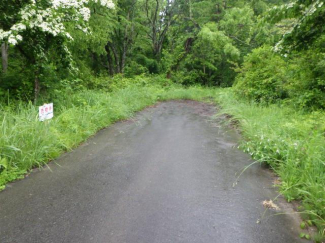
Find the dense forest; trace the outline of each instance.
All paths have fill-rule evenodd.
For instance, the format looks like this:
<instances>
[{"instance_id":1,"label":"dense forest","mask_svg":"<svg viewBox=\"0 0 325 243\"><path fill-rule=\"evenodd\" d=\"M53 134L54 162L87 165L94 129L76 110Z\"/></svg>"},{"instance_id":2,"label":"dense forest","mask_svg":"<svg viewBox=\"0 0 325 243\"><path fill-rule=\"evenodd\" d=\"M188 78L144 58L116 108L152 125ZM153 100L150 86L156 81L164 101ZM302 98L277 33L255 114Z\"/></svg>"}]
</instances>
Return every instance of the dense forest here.
<instances>
[{"instance_id":1,"label":"dense forest","mask_svg":"<svg viewBox=\"0 0 325 243\"><path fill-rule=\"evenodd\" d=\"M39 93L48 94L65 86L73 88L106 88L110 85L107 77L120 75L128 77L145 74L160 74L177 83L188 85L197 84L226 87L234 85L240 95L261 102L275 102L281 100L291 100L300 107L315 109L325 107L324 82L325 69L324 56L324 10L323 1L297 1L291 2L278 0L268 1L258 0L244 1L236 0L178 1L146 0L122 0L115 3L107 1L30 1L17 0L9 4L4 0L0 5L1 14L0 19L0 39L2 43L2 70L0 78L0 95L25 100L37 100Z\"/></svg>"},{"instance_id":2,"label":"dense forest","mask_svg":"<svg viewBox=\"0 0 325 243\"><path fill-rule=\"evenodd\" d=\"M269 164L282 178L282 192L288 200L302 200L308 224L315 224L319 229L318 242L325 235L325 164L324 160L325 108L325 7L324 0L120 0L1 0L0 5L0 37L2 64L0 75L0 121L0 175L0 185L17 178L35 165L40 165L57 156L63 151L70 149L108 123L127 117L128 112L138 110L160 99L177 98L194 98L176 94L168 95L169 90L178 89L184 92L201 92L210 94L217 88L217 102L242 123L242 129L246 129L246 141L242 148L256 159ZM38 127L37 120L27 128L25 121L35 120L36 105L54 101L59 116L51 131L57 140L57 148L45 153L42 149L48 141L32 138L29 145L19 143ZM117 108L129 104L130 110L118 108L114 117L105 122L103 117L91 124L72 125L70 135L65 128L73 118L69 117L70 107L80 107L90 114L91 107L102 108L108 103ZM278 127L280 120L274 120L274 127L267 123L271 121L270 117L263 119L263 112L279 111L276 116L285 124L281 131ZM262 131L254 127L247 128L247 121L251 124L265 122ZM26 135L11 135L10 128L25 131ZM31 116L22 114L22 108L31 110ZM21 152L34 150L37 146L40 153ZM80 132L80 136L70 140L73 134ZM255 113L260 115L254 118L247 115ZM122 92L130 92L132 99ZM248 110L253 106L257 110Z\"/></svg>"}]
</instances>

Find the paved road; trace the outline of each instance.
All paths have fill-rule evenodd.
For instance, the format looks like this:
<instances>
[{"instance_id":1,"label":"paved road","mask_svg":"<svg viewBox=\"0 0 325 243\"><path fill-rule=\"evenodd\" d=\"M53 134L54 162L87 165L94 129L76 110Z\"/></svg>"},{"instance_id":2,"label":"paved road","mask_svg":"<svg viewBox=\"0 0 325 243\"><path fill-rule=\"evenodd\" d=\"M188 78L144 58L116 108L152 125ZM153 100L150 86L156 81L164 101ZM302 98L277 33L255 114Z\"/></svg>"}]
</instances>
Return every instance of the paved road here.
<instances>
[{"instance_id":1,"label":"paved road","mask_svg":"<svg viewBox=\"0 0 325 243\"><path fill-rule=\"evenodd\" d=\"M272 189L270 173L256 165L245 172L236 187L232 187L235 177L235 173L251 162L248 156L234 148L238 138L234 132L221 126L219 122L214 122L208 117L215 112L211 106L190 101L182 102L172 102L162 103L140 113L131 121L120 122L102 131L75 150L50 163L51 170L47 168L33 173L25 179L11 184L6 190L0 193L0 243L64 243L180 243L216 243L247 243L282 243L300 242L294 220L287 215L268 217L275 212L268 211L260 224L256 223L264 211L262 201L276 196L276 192Z\"/></svg>"}]
</instances>

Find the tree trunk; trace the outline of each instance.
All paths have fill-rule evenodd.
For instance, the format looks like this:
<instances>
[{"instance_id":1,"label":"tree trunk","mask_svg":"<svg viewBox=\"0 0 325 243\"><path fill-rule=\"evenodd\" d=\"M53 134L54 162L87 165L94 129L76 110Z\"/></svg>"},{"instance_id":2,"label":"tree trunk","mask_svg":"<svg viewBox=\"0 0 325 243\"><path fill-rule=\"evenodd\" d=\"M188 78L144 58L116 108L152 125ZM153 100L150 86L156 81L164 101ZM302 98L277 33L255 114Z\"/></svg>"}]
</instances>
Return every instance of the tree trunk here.
<instances>
[{"instance_id":1,"label":"tree trunk","mask_svg":"<svg viewBox=\"0 0 325 243\"><path fill-rule=\"evenodd\" d=\"M109 75L113 76L114 75L113 60L112 58L110 49L108 45L106 45L105 48L107 55L108 69Z\"/></svg>"},{"instance_id":2,"label":"tree trunk","mask_svg":"<svg viewBox=\"0 0 325 243\"><path fill-rule=\"evenodd\" d=\"M126 45L124 45L123 50L123 52L121 56L121 67L120 65L121 69L121 72L123 75L126 61L127 48Z\"/></svg>"},{"instance_id":3,"label":"tree trunk","mask_svg":"<svg viewBox=\"0 0 325 243\"><path fill-rule=\"evenodd\" d=\"M123 40L123 44L121 56L121 61L120 66L122 75L124 72L124 70L126 62L128 47L130 44L129 26L127 24L125 27ZM127 14L127 21L130 22L130 9ZM131 35L132 33L132 29L133 27L131 25Z\"/></svg>"},{"instance_id":4,"label":"tree trunk","mask_svg":"<svg viewBox=\"0 0 325 243\"><path fill-rule=\"evenodd\" d=\"M182 56L178 58L175 64L171 66L169 72L175 71L177 72L181 63L187 56L190 52L192 47L195 40L194 38L188 38L185 43L184 48L185 52L183 52ZM172 74L169 74L169 78L170 76Z\"/></svg>"},{"instance_id":5,"label":"tree trunk","mask_svg":"<svg viewBox=\"0 0 325 243\"><path fill-rule=\"evenodd\" d=\"M34 86L34 105L36 105L39 95L40 91L40 84L39 77L39 73L38 69L35 73Z\"/></svg>"},{"instance_id":6,"label":"tree trunk","mask_svg":"<svg viewBox=\"0 0 325 243\"><path fill-rule=\"evenodd\" d=\"M227 8L227 1L225 0L224 3L224 10L228 9Z\"/></svg>"},{"instance_id":7,"label":"tree trunk","mask_svg":"<svg viewBox=\"0 0 325 243\"><path fill-rule=\"evenodd\" d=\"M167 79L171 79L171 71L170 69L167 73L166 77Z\"/></svg>"},{"instance_id":8,"label":"tree trunk","mask_svg":"<svg viewBox=\"0 0 325 243\"><path fill-rule=\"evenodd\" d=\"M4 74L7 72L8 66L8 45L7 43L3 43L1 46L2 60L2 70Z\"/></svg>"},{"instance_id":9,"label":"tree trunk","mask_svg":"<svg viewBox=\"0 0 325 243\"><path fill-rule=\"evenodd\" d=\"M108 44L113 54L116 66L116 73L121 73L120 62L117 51L116 50L113 44L109 42Z\"/></svg>"}]
</instances>

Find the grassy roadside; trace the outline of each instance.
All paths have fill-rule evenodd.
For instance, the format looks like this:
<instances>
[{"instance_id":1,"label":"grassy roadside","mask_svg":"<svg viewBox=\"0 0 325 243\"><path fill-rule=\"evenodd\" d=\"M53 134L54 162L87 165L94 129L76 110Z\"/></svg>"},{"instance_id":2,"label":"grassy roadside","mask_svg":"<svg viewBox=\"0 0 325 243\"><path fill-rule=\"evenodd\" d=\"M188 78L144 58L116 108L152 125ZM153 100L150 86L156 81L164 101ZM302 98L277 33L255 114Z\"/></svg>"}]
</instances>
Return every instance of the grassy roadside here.
<instances>
[{"instance_id":1,"label":"grassy roadside","mask_svg":"<svg viewBox=\"0 0 325 243\"><path fill-rule=\"evenodd\" d=\"M4 188L5 184L16 179L22 178L27 171L34 167L38 167L57 157L64 152L72 149L101 129L108 126L113 122L130 117L135 112L155 103L160 100L177 99L193 99L198 100L208 96L212 97L215 90L196 87L187 89L180 87L169 86L165 89L158 85L145 86L131 85L132 86L109 93L100 91L86 90L75 92L62 92L58 97L53 100L54 106L55 117L51 120L43 122L38 122L38 108L30 104L20 103L13 108L9 106L4 107L0 107L0 189Z\"/></svg>"},{"instance_id":2,"label":"grassy roadside","mask_svg":"<svg viewBox=\"0 0 325 243\"><path fill-rule=\"evenodd\" d=\"M222 112L230 115L239 122L239 128L242 132L243 138L240 148L251 155L254 159L269 164L281 178L280 191L286 197L288 201L297 200L301 200L303 207L303 212L302 216L309 222L315 224L320 230L320 235L316 236L315 240L321 242L325 234L325 128L325 113L321 112L305 113L296 109L288 107L276 105L265 107L239 100L234 94L231 89L217 89L216 101L222 108Z\"/></svg>"},{"instance_id":3,"label":"grassy roadside","mask_svg":"<svg viewBox=\"0 0 325 243\"><path fill-rule=\"evenodd\" d=\"M251 154L254 159L268 163L281 177L281 191L289 201L297 199L302 200L306 216L324 233L325 219L325 139L324 135L325 127L325 113L317 112L307 114L288 107L280 107L276 105L264 107L238 100L230 89L216 89L196 87L187 88L176 86L144 85L132 85L126 88L109 93L101 91L86 90L75 92L63 92L53 100L55 107L55 118L45 122L39 122L37 117L38 113L37 108L30 104L19 104L14 107L0 107L0 188L4 188L5 184L23 176L31 168L41 166L63 153L72 149L104 127L108 126L116 121L130 117L133 113L162 100L181 99L203 100L208 97L214 97L217 104L222 107L222 112L230 114L238 121L243 134L243 139L241 147L244 151Z\"/></svg>"}]
</instances>

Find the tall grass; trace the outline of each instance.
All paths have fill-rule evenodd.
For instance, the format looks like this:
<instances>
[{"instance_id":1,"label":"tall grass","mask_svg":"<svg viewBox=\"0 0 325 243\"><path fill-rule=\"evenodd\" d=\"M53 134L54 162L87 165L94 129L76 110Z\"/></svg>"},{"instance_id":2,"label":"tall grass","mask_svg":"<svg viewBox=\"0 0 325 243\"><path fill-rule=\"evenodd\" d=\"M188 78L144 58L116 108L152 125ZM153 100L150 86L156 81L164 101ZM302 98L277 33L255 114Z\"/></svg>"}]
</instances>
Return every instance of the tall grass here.
<instances>
[{"instance_id":1,"label":"tall grass","mask_svg":"<svg viewBox=\"0 0 325 243\"><path fill-rule=\"evenodd\" d=\"M107 126L116 121L130 117L135 112L160 100L177 99L194 99L199 100L205 97L213 95L214 90L205 89L197 87L193 87L188 89L173 87L163 88L160 86L151 86L141 87L134 85L127 88L118 90L111 93L87 90L76 92L69 91L63 92L54 99L54 111L55 115L54 119L43 122L38 122L38 108L30 104L20 103L13 108L9 106L4 107L0 107L0 190L6 183L21 177L31 168L40 166L57 157L64 152L72 149L102 128Z\"/></svg>"},{"instance_id":2,"label":"tall grass","mask_svg":"<svg viewBox=\"0 0 325 243\"><path fill-rule=\"evenodd\" d=\"M280 189L282 193L289 201L297 199L302 201L303 205L305 211L313 221L321 230L324 236L325 220L325 112L316 112L308 113L285 106L273 105L265 107L238 99L234 94L231 89L221 89L217 91L216 102L222 106L222 112L232 115L234 119L238 120L240 128L243 134L243 140L240 147L255 159L270 165L281 178L281 182Z\"/></svg>"}]
</instances>

